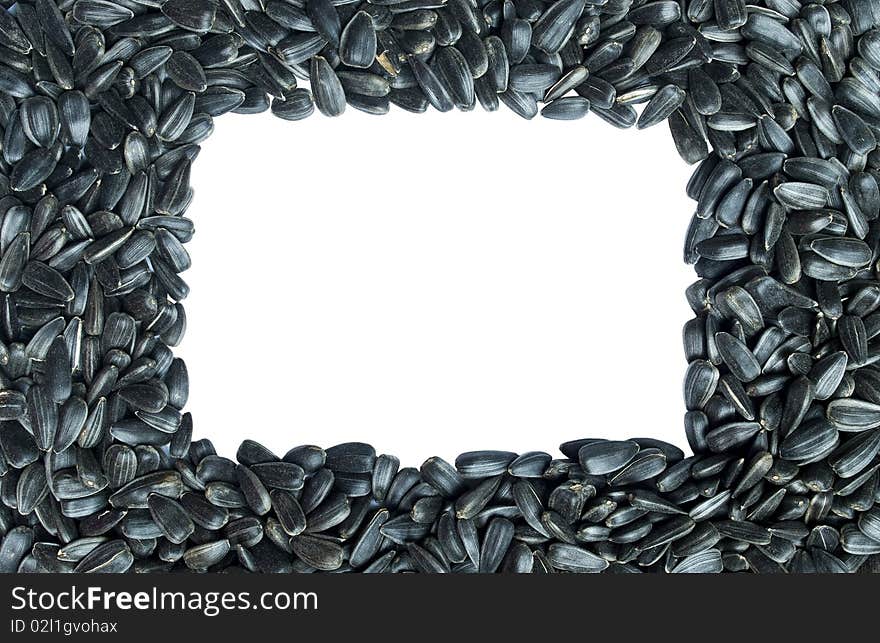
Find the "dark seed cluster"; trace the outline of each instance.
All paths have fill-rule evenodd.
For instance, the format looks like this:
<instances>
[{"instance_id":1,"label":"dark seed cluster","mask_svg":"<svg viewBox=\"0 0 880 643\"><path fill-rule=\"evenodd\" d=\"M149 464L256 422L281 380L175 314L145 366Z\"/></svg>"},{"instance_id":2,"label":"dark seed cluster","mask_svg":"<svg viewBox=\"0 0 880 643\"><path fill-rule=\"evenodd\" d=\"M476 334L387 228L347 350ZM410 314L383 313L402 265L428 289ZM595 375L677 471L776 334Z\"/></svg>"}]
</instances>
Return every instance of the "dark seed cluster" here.
<instances>
[{"instance_id":1,"label":"dark seed cluster","mask_svg":"<svg viewBox=\"0 0 880 643\"><path fill-rule=\"evenodd\" d=\"M880 235L880 2L871 0L528 0L60 0L0 0L0 464L0 572L250 571L463 572L851 572L876 569L880 545L880 283L877 272ZM700 279L686 291L696 317L686 325L685 430L694 455L653 439L573 441L561 446L562 456L485 451L462 454L453 465L433 457L416 470L362 443L296 447L281 458L254 442L244 441L234 461L216 454L209 440L192 441L186 366L171 353L185 333L187 242L192 237L190 168L217 115L270 111L288 121L353 108L380 115L392 104L410 111L472 109L478 103L488 111L503 105L525 118L577 119L591 112L616 126L645 128L667 121L678 152L697 168L686 190L697 203L684 248Z\"/></svg>"}]
</instances>

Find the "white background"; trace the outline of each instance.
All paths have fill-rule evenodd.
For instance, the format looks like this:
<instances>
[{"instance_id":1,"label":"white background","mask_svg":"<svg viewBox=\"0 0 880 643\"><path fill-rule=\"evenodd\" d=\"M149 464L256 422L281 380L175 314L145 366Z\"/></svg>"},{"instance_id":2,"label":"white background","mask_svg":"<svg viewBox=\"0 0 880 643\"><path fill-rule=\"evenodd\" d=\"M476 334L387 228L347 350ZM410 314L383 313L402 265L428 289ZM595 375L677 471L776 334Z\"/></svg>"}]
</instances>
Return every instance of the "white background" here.
<instances>
[{"instance_id":1,"label":"white background","mask_svg":"<svg viewBox=\"0 0 880 643\"><path fill-rule=\"evenodd\" d=\"M578 122L525 121L506 111L415 115L395 111L381 118L349 110L340 119L314 117L294 124L269 115L223 115L193 168L194 201L189 211L198 231L188 247L195 265L184 276L193 289L186 303L189 331L177 353L188 362L196 437L210 437L222 454L232 455L243 437L254 438L281 454L294 445L365 441L415 467L431 454L452 459L459 452L483 448L556 451L558 443L580 437L658 437L683 446L681 380L685 368L680 327L691 316L682 291L696 277L681 260L683 236L694 205L683 192L691 170L679 159L665 124L643 132L617 130L593 116Z\"/></svg>"}]
</instances>

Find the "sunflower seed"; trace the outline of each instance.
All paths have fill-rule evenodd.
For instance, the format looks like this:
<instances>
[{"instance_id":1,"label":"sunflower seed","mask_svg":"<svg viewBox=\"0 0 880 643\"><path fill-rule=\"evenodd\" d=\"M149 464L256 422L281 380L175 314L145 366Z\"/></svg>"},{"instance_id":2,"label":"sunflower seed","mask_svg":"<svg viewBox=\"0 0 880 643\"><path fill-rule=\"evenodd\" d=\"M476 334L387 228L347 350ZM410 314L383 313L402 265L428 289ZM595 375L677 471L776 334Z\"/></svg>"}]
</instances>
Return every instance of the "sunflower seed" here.
<instances>
[{"instance_id":1,"label":"sunflower seed","mask_svg":"<svg viewBox=\"0 0 880 643\"><path fill-rule=\"evenodd\" d=\"M230 541L224 539L205 543L197 545L188 549L184 552L183 559L187 567L194 570L206 570L222 561L229 553L231 549Z\"/></svg>"},{"instance_id":2,"label":"sunflower seed","mask_svg":"<svg viewBox=\"0 0 880 643\"><path fill-rule=\"evenodd\" d=\"M217 5L209 0L168 0L161 5L161 12L176 25L185 29L201 33L210 31L214 24Z\"/></svg>"},{"instance_id":3,"label":"sunflower seed","mask_svg":"<svg viewBox=\"0 0 880 643\"><path fill-rule=\"evenodd\" d=\"M148 506L153 520L159 527L166 538L174 544L180 544L185 542L195 529L195 525L185 509L176 501L158 494L153 494L148 497Z\"/></svg>"},{"instance_id":4,"label":"sunflower seed","mask_svg":"<svg viewBox=\"0 0 880 643\"><path fill-rule=\"evenodd\" d=\"M134 562L134 557L127 543L123 540L112 540L99 545L78 562L74 570L77 573L119 573L127 571Z\"/></svg>"},{"instance_id":5,"label":"sunflower seed","mask_svg":"<svg viewBox=\"0 0 880 643\"><path fill-rule=\"evenodd\" d=\"M369 14L364 11L360 11L354 15L341 32L339 54L343 63L351 67L360 68L369 68L376 57L377 49L376 34L372 19Z\"/></svg>"},{"instance_id":6,"label":"sunflower seed","mask_svg":"<svg viewBox=\"0 0 880 643\"><path fill-rule=\"evenodd\" d=\"M582 548L573 545L562 543L557 543L550 546L548 553L548 560L554 569L576 573L594 573L603 571L609 566L608 561Z\"/></svg>"},{"instance_id":7,"label":"sunflower seed","mask_svg":"<svg viewBox=\"0 0 880 643\"><path fill-rule=\"evenodd\" d=\"M585 4L583 0L557 0L544 12L533 27L531 39L533 46L549 54L557 53L571 36L575 28L576 22L583 12Z\"/></svg>"},{"instance_id":8,"label":"sunflower seed","mask_svg":"<svg viewBox=\"0 0 880 643\"><path fill-rule=\"evenodd\" d=\"M683 104L686 97L686 93L676 85L670 84L663 87L653 96L642 112L637 122L637 129L643 129L658 124L667 118L677 110Z\"/></svg>"},{"instance_id":9,"label":"sunflower seed","mask_svg":"<svg viewBox=\"0 0 880 643\"><path fill-rule=\"evenodd\" d=\"M169 78L179 87L184 90L199 93L203 92L208 87L204 70L198 61L189 53L182 51L175 51L166 62L164 66Z\"/></svg>"},{"instance_id":10,"label":"sunflower seed","mask_svg":"<svg viewBox=\"0 0 880 643\"><path fill-rule=\"evenodd\" d=\"M618 471L632 461L639 451L639 446L635 442L629 441L620 442L612 441L599 441L584 446L578 451L578 460L585 473L592 475L601 475L610 474Z\"/></svg>"},{"instance_id":11,"label":"sunflower seed","mask_svg":"<svg viewBox=\"0 0 880 643\"><path fill-rule=\"evenodd\" d=\"M320 537L302 534L291 539L291 546L295 555L301 560L313 568L325 571L332 571L341 567L344 559L344 552L338 544Z\"/></svg>"},{"instance_id":12,"label":"sunflower seed","mask_svg":"<svg viewBox=\"0 0 880 643\"><path fill-rule=\"evenodd\" d=\"M720 573L723 569L721 551L711 548L706 550L686 557L674 567L672 568L671 573L697 573L701 574L714 573Z\"/></svg>"}]
</instances>

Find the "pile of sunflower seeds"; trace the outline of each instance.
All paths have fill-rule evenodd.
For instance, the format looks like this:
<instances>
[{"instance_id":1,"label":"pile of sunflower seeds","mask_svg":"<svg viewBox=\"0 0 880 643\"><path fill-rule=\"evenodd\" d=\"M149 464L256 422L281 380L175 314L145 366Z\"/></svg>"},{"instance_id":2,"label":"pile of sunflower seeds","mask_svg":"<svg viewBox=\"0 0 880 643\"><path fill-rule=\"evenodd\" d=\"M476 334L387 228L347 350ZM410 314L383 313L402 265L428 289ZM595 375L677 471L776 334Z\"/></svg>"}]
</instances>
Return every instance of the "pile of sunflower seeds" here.
<instances>
[{"instance_id":1,"label":"pile of sunflower seeds","mask_svg":"<svg viewBox=\"0 0 880 643\"><path fill-rule=\"evenodd\" d=\"M0 0L0 431L0 572L250 571L269 572L848 572L877 570L880 547L880 283L877 272L880 235L880 4L875 0L687 0L60 0ZM685 325L685 431L694 455L657 440L578 440L561 445L561 455L483 451L463 454L452 464L433 457L416 470L362 443L296 447L282 457L246 440L233 460L217 455L208 440L193 440L186 366L171 353L185 333L188 255L191 165L220 114L270 112L283 119L341 115L347 107L382 115L392 104L413 112L473 109L478 102L486 111L504 106L523 118L577 119L591 113L616 126L646 128L666 121L681 157L697 167L686 191L697 202L683 253L700 278L686 293L696 317Z\"/></svg>"}]
</instances>

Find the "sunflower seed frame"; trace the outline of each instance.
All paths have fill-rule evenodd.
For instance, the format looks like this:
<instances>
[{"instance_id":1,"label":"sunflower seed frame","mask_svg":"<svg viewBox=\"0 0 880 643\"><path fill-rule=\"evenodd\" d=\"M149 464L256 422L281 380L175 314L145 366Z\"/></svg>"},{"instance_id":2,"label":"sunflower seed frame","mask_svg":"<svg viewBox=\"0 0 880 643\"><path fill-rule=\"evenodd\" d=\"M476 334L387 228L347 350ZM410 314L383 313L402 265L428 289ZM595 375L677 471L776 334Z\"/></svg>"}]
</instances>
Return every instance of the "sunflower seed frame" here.
<instances>
[{"instance_id":1,"label":"sunflower seed frame","mask_svg":"<svg viewBox=\"0 0 880 643\"><path fill-rule=\"evenodd\" d=\"M169 570L279 572L871 572L880 566L880 281L877 274L880 237L880 4L874 0L550 0L21 0L0 3L0 368L0 572L144 572ZM685 292L695 317L685 325L684 429L693 455L656 439L576 440L561 445L561 455L484 451L461 454L453 464L431 457L415 470L363 443L297 447L281 457L252 441L243 442L234 461L216 454L208 439L193 440L186 366L171 353L185 332L187 242L192 238L190 170L217 116L270 111L285 120L341 115L347 107L382 115L393 106L410 111L489 109L507 108L520 116L573 120L594 115L617 127L647 128L666 121L680 156L696 167L686 192L696 202L683 253L699 277Z\"/></svg>"}]
</instances>

